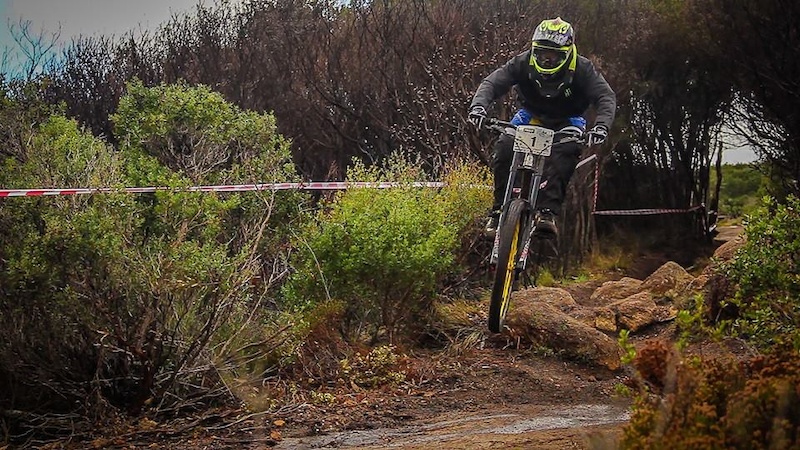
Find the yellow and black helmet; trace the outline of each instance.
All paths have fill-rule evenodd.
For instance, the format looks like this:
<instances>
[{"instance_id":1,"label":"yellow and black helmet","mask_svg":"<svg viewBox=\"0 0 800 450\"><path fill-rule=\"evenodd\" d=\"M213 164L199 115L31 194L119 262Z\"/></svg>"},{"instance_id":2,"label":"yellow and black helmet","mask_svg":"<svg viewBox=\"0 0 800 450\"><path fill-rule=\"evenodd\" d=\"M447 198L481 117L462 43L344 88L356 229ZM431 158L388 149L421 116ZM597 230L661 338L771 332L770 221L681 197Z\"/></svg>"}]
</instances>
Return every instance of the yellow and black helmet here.
<instances>
[{"instance_id":1,"label":"yellow and black helmet","mask_svg":"<svg viewBox=\"0 0 800 450\"><path fill-rule=\"evenodd\" d=\"M571 24L559 18L544 20L536 27L532 39L532 50L529 64L541 75L546 77L551 76L559 72L567 65L573 71L577 58L577 54L574 39L574 30Z\"/></svg>"}]
</instances>

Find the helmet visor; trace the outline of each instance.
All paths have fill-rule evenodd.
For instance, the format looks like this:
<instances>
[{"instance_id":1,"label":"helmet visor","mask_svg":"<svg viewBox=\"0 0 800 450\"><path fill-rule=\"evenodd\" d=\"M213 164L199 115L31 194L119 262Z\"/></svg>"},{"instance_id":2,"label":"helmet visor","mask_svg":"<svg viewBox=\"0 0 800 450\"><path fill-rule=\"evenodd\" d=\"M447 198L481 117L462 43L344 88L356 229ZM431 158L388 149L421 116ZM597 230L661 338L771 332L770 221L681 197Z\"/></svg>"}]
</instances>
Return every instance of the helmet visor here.
<instances>
[{"instance_id":1,"label":"helmet visor","mask_svg":"<svg viewBox=\"0 0 800 450\"><path fill-rule=\"evenodd\" d=\"M560 47L549 45L543 45L534 41L532 48L534 64L539 71L543 73L554 73L560 70L567 61L571 48L570 46Z\"/></svg>"},{"instance_id":2,"label":"helmet visor","mask_svg":"<svg viewBox=\"0 0 800 450\"><path fill-rule=\"evenodd\" d=\"M533 56L536 61L536 65L546 70L559 70L567 61L569 54L570 47L557 47L535 43L533 45Z\"/></svg>"}]
</instances>

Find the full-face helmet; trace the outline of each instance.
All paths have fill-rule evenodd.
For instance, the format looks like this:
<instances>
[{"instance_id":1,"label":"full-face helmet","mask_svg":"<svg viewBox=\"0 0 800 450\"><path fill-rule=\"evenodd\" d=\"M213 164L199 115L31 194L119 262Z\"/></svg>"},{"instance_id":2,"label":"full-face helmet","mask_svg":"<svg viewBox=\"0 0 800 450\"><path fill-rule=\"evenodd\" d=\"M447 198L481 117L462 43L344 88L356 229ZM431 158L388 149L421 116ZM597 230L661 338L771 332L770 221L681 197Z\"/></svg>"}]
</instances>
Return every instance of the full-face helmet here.
<instances>
[{"instance_id":1,"label":"full-face helmet","mask_svg":"<svg viewBox=\"0 0 800 450\"><path fill-rule=\"evenodd\" d=\"M576 57L576 50L574 42L574 30L571 24L559 18L544 20L536 27L532 39L532 50L530 60L530 64L543 79L551 78L560 72L566 67L574 69L574 61Z\"/></svg>"}]
</instances>

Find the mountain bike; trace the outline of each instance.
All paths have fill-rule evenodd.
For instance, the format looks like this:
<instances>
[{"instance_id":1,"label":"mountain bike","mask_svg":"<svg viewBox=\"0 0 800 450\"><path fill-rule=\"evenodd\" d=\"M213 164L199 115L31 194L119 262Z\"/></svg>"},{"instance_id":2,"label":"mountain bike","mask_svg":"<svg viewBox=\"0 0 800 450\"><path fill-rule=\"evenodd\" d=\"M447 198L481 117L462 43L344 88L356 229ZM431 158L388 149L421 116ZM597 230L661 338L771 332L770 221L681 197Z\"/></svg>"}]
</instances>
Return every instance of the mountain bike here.
<instances>
[{"instance_id":1,"label":"mountain bike","mask_svg":"<svg viewBox=\"0 0 800 450\"><path fill-rule=\"evenodd\" d=\"M526 273L530 262L540 256L542 249L536 231L536 213L535 206L542 180L543 169L546 158L550 156L553 146L570 142L586 145L586 134L581 128L569 126L556 131L535 125L517 125L496 119L486 119L485 127L497 133L505 133L514 135L513 158L507 186L489 263L495 266L495 271L490 305L488 326L491 332L498 333L502 331L509 306L511 294L518 286L520 276ZM538 274L538 266L541 261L535 260L534 265ZM538 249L533 249L532 243L537 244ZM536 253L535 258L531 258L531 253Z\"/></svg>"}]
</instances>

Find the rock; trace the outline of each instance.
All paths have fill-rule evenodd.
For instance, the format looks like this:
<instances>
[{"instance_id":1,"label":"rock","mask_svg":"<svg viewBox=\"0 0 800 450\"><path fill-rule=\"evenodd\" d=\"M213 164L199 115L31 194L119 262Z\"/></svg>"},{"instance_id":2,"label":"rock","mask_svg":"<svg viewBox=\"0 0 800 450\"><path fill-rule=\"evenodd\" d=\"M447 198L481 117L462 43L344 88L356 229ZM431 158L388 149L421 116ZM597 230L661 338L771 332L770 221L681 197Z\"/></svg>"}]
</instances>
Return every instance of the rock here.
<instances>
[{"instance_id":1,"label":"rock","mask_svg":"<svg viewBox=\"0 0 800 450\"><path fill-rule=\"evenodd\" d=\"M743 246L746 242L746 235L741 234L735 238L728 241L719 246L715 251L712 258L718 261L725 261L729 260L733 258L737 250Z\"/></svg>"},{"instance_id":2,"label":"rock","mask_svg":"<svg viewBox=\"0 0 800 450\"><path fill-rule=\"evenodd\" d=\"M625 328L633 332L637 331L649 325L670 319L670 312L669 307L661 307L657 305L650 293L645 291L634 295L622 300L612 303L609 307L615 314L618 327ZM675 318L673 314L671 318Z\"/></svg>"},{"instance_id":3,"label":"rock","mask_svg":"<svg viewBox=\"0 0 800 450\"><path fill-rule=\"evenodd\" d=\"M711 259L711 263L705 267L702 273L690 287L697 292L702 292L706 306L708 320L713 321L736 318L739 312L733 305L727 304L726 300L730 298L735 294L736 286L718 271L721 264L734 258L736 253L746 242L746 235L742 233L725 242L716 249Z\"/></svg>"},{"instance_id":4,"label":"rock","mask_svg":"<svg viewBox=\"0 0 800 450\"><path fill-rule=\"evenodd\" d=\"M611 308L605 307L594 308L595 316L594 327L601 331L614 332L618 331L617 320L616 313Z\"/></svg>"},{"instance_id":5,"label":"rock","mask_svg":"<svg viewBox=\"0 0 800 450\"><path fill-rule=\"evenodd\" d=\"M602 331L615 333L617 331L616 314L610 309L606 307L585 307L580 305L575 308L567 312L570 317L586 325Z\"/></svg>"},{"instance_id":6,"label":"rock","mask_svg":"<svg viewBox=\"0 0 800 450\"><path fill-rule=\"evenodd\" d=\"M534 287L536 288L522 290L514 293L515 299L526 299L526 301L537 301L547 303L558 308L564 312L570 311L577 307L577 303L569 292L561 288L543 287Z\"/></svg>"},{"instance_id":7,"label":"rock","mask_svg":"<svg viewBox=\"0 0 800 450\"><path fill-rule=\"evenodd\" d=\"M702 273L698 276L686 286L686 291L694 293L702 291L707 284L712 275L711 272L708 272L704 269Z\"/></svg>"},{"instance_id":8,"label":"rock","mask_svg":"<svg viewBox=\"0 0 800 450\"><path fill-rule=\"evenodd\" d=\"M591 294L590 301L595 305L604 305L610 303L611 301L623 299L641 291L643 281L629 277L625 277L617 281L609 281L604 283Z\"/></svg>"},{"instance_id":9,"label":"rock","mask_svg":"<svg viewBox=\"0 0 800 450\"><path fill-rule=\"evenodd\" d=\"M739 234L739 235L725 242L716 249L710 260L710 262L703 270L701 274L698 278L703 278L703 283L698 282L693 283L693 287L698 285L703 286L701 290L706 290L709 281L717 275L717 270L721 263L731 260L739 249L746 243L746 234Z\"/></svg>"},{"instance_id":10,"label":"rock","mask_svg":"<svg viewBox=\"0 0 800 450\"><path fill-rule=\"evenodd\" d=\"M603 366L616 371L620 366L621 351L616 341L598 330L573 318L561 311L558 307L546 302L534 300L530 294L524 292L512 298L513 306L510 310L506 321L513 337L528 343L537 343L573 358Z\"/></svg>"},{"instance_id":11,"label":"rock","mask_svg":"<svg viewBox=\"0 0 800 450\"><path fill-rule=\"evenodd\" d=\"M669 301L686 297L687 293L687 287L695 278L690 274L677 263L670 261L663 265L642 282L641 290L649 292L652 296L660 301L665 299Z\"/></svg>"}]
</instances>

